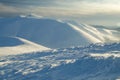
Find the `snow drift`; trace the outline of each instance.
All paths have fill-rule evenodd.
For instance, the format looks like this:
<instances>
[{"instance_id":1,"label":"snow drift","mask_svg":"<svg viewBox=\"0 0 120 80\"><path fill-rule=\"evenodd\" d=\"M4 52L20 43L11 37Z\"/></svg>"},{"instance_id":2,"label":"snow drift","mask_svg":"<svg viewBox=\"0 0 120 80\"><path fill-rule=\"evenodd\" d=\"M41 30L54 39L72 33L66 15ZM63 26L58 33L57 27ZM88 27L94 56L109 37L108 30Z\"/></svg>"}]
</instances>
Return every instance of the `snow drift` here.
<instances>
[{"instance_id":1,"label":"snow drift","mask_svg":"<svg viewBox=\"0 0 120 80\"><path fill-rule=\"evenodd\" d=\"M28 18L29 17L15 17L13 18L0 18L0 32L1 36L14 36L23 38L39 44L50 48L60 48L74 46L81 46L87 45L93 43L98 43L115 42L119 42L120 40L119 36L120 32L116 30L111 30L103 28L96 28L92 26L80 24L76 24L68 23L61 22L57 20L45 19L42 18L40 19L32 17Z\"/></svg>"},{"instance_id":2,"label":"snow drift","mask_svg":"<svg viewBox=\"0 0 120 80\"><path fill-rule=\"evenodd\" d=\"M36 51L40 52L38 51L51 50L49 48L39 45L30 41L26 40L22 38L16 37L0 37L0 56L11 55L20 54L34 52L38 52Z\"/></svg>"},{"instance_id":3,"label":"snow drift","mask_svg":"<svg viewBox=\"0 0 120 80\"><path fill-rule=\"evenodd\" d=\"M84 47L74 47L70 48L56 49L46 52L41 52L25 54L10 56L0 57L0 79L2 80L6 79L7 80L30 80L36 79L34 80L119 80L120 78L120 43L115 43L111 44L92 44L88 46Z\"/></svg>"}]
</instances>

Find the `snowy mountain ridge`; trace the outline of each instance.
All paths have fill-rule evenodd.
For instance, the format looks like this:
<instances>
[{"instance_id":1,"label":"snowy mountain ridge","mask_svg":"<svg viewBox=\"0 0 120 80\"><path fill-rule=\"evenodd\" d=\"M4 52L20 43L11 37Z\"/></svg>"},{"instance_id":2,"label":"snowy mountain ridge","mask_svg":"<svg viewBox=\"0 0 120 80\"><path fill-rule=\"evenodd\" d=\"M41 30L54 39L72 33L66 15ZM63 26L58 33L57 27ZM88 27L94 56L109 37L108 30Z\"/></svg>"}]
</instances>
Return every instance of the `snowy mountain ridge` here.
<instances>
[{"instance_id":1,"label":"snowy mountain ridge","mask_svg":"<svg viewBox=\"0 0 120 80\"><path fill-rule=\"evenodd\" d=\"M80 23L75 24L64 22L56 20L48 19L41 18L37 19L34 17L30 18L24 17L16 17L12 18L1 18L0 21L1 26L0 28L0 32L1 36L14 36L23 38L41 45L51 48L63 48L73 46L77 46L81 45L83 46L88 45L92 43L104 43L108 42L109 43L116 42L120 42L120 32L116 30L107 29L103 28L98 28L84 24L78 24Z\"/></svg>"},{"instance_id":2,"label":"snowy mountain ridge","mask_svg":"<svg viewBox=\"0 0 120 80\"><path fill-rule=\"evenodd\" d=\"M82 26L82 27L82 30L81 28L81 27L80 28L78 25L78 27L74 25L70 24L69 23L70 26L81 33L93 42L98 43L114 42L119 42L120 40L119 36L120 38L119 34L118 36L119 32L115 30L111 30L102 28L96 28L92 26L90 26L86 24L82 24L82 25L81 24L79 25Z\"/></svg>"}]
</instances>

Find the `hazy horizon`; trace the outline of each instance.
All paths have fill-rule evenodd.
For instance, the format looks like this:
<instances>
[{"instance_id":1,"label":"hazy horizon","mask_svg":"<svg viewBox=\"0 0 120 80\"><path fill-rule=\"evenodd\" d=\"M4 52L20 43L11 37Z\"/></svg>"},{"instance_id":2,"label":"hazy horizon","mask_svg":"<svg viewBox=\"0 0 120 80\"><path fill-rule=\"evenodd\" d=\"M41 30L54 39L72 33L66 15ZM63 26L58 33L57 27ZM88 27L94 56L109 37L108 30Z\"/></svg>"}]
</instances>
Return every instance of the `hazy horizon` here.
<instances>
[{"instance_id":1,"label":"hazy horizon","mask_svg":"<svg viewBox=\"0 0 120 80\"><path fill-rule=\"evenodd\" d=\"M120 26L120 15L119 17L120 11L120 1L116 0L73 0L43 0L34 0L36 1L30 0L26 0L22 1L16 0L9 1L11 0L0 0L0 17L7 17L21 15L26 15L31 14L31 13L36 15L41 16L48 18L58 19L65 20L71 20L82 23L97 25L115 26Z\"/></svg>"}]
</instances>

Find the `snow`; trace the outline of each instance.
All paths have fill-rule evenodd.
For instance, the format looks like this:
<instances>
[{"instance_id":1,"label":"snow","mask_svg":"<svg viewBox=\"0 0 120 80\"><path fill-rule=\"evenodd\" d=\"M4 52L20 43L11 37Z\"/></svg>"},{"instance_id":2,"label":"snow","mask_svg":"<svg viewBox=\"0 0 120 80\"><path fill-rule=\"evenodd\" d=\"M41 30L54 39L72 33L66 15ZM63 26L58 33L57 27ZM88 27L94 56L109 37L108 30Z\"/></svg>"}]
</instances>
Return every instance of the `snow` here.
<instances>
[{"instance_id":1,"label":"snow","mask_svg":"<svg viewBox=\"0 0 120 80\"><path fill-rule=\"evenodd\" d=\"M73 27L73 28L81 33L86 36L86 38L90 39L92 43L100 43L113 42L120 42L120 37L119 39L120 36L119 35L120 33L118 31L109 29L101 28L95 28L95 27L84 24L85 25L79 25L76 26L72 24L68 24L72 27ZM80 26L81 26L83 27L81 28Z\"/></svg>"},{"instance_id":2,"label":"snow","mask_svg":"<svg viewBox=\"0 0 120 80\"><path fill-rule=\"evenodd\" d=\"M81 33L87 38L89 38L92 42L97 43L102 43L102 41L101 41L90 34L89 34L86 32L75 26L71 24L69 24L70 26Z\"/></svg>"},{"instance_id":3,"label":"snow","mask_svg":"<svg viewBox=\"0 0 120 80\"><path fill-rule=\"evenodd\" d=\"M3 65L11 63L10 61L5 61L7 62L0 62L0 66L4 66Z\"/></svg>"},{"instance_id":4,"label":"snow","mask_svg":"<svg viewBox=\"0 0 120 80\"><path fill-rule=\"evenodd\" d=\"M24 43L24 44L17 45L13 46L8 46L0 47L0 56L11 55L21 54L25 53L36 52L41 51L50 50L50 48L45 47L32 42L24 39L23 38L15 37L9 37L6 39L11 38L13 39L13 42L14 40L15 39L17 39ZM5 41L1 42L1 43L5 43L3 42ZM0 38L4 38L2 37L0 37ZM18 43L16 42L14 42L14 43Z\"/></svg>"},{"instance_id":5,"label":"snow","mask_svg":"<svg viewBox=\"0 0 120 80\"><path fill-rule=\"evenodd\" d=\"M17 80L15 79L22 80L34 80L32 79L40 80L38 79L45 80L49 80L47 79L54 80L83 80L81 79L86 80L115 80L119 79L120 71L120 63L119 65L120 59L120 55L119 57L120 51L120 43L114 43L112 44L94 44L84 47L65 48L61 49L52 50L45 52L40 52L24 54L18 55L4 56L0 57L0 79L5 80L3 79Z\"/></svg>"},{"instance_id":6,"label":"snow","mask_svg":"<svg viewBox=\"0 0 120 80\"><path fill-rule=\"evenodd\" d=\"M66 22L59 20L55 20L39 18L37 18L37 20L35 15L30 15L26 16L22 15L21 17L4 18L0 18L0 51L0 80L119 80L120 76L120 39L119 30L112 29L101 27L96 27L85 24Z\"/></svg>"},{"instance_id":7,"label":"snow","mask_svg":"<svg viewBox=\"0 0 120 80\"><path fill-rule=\"evenodd\" d=\"M28 15L20 15L20 17L25 18L33 18L40 19L44 17L34 14L32 13Z\"/></svg>"},{"instance_id":8,"label":"snow","mask_svg":"<svg viewBox=\"0 0 120 80\"><path fill-rule=\"evenodd\" d=\"M34 16L36 15L33 14L25 17L19 17L5 18L1 18L0 21L1 26L0 28L0 32L1 36L14 36L23 38L36 43L53 49L60 48L64 48L72 46L84 46L88 45L92 43L105 43L120 42L120 32L118 30L106 28L103 27L99 28L85 24L77 23L75 24L71 22L65 22L61 20L57 19L59 20L48 19L40 18L33 17ZM32 18L29 17L32 16L32 17Z\"/></svg>"},{"instance_id":9,"label":"snow","mask_svg":"<svg viewBox=\"0 0 120 80\"><path fill-rule=\"evenodd\" d=\"M105 53L103 54L89 54L93 57L102 57L106 58L111 57L120 57L120 54L113 54Z\"/></svg>"}]
</instances>

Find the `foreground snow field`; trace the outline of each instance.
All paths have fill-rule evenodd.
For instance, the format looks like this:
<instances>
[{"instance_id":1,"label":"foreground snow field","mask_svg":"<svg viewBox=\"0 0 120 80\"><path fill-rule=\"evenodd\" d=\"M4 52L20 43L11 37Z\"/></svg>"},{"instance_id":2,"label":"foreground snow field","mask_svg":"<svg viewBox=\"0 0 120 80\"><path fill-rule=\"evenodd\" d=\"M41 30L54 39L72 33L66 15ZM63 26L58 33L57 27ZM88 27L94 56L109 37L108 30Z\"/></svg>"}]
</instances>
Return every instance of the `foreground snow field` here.
<instances>
[{"instance_id":1,"label":"foreground snow field","mask_svg":"<svg viewBox=\"0 0 120 80\"><path fill-rule=\"evenodd\" d=\"M92 26L90 25L71 22L65 22L58 20L45 19L41 18L36 18L31 16L27 17L25 16L21 16L23 17L1 18L0 19L0 80L119 80L120 78L120 33L119 28L117 29L108 28L101 26Z\"/></svg>"},{"instance_id":2,"label":"foreground snow field","mask_svg":"<svg viewBox=\"0 0 120 80\"><path fill-rule=\"evenodd\" d=\"M114 43L112 44L92 44L88 46L84 47L77 47L58 49L51 50L49 51L37 52L26 54L16 55L6 56L0 57L0 80L118 80L120 77L120 43Z\"/></svg>"}]
</instances>

